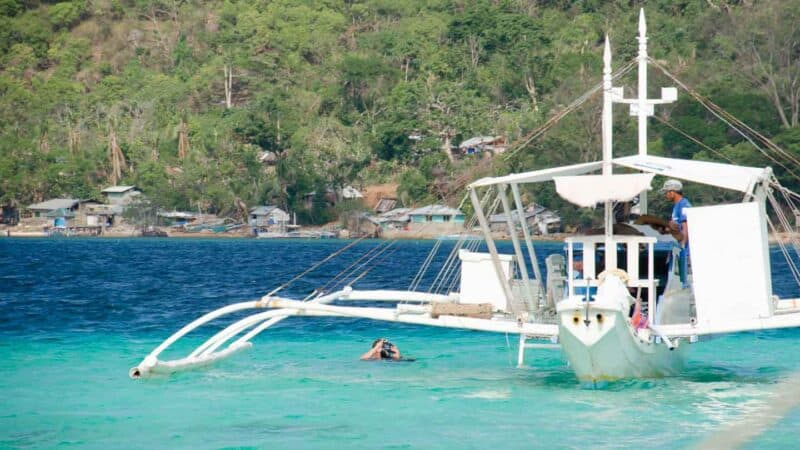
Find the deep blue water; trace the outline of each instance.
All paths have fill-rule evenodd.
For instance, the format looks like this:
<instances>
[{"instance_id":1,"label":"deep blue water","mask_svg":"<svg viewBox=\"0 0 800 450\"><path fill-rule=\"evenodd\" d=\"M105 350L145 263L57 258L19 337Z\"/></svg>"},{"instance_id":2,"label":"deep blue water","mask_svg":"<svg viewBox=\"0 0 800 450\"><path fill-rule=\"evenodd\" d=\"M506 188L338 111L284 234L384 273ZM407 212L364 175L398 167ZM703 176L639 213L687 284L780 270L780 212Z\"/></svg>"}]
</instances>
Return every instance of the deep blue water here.
<instances>
[{"instance_id":1,"label":"deep blue water","mask_svg":"<svg viewBox=\"0 0 800 450\"><path fill-rule=\"evenodd\" d=\"M166 337L201 314L227 304L259 297L345 245L348 241L35 239L0 238L0 448L210 448L233 447L284 448L543 448L691 447L750 417L767 414L773 401L800 375L799 330L733 334L692 345L686 371L678 377L615 383L602 390L590 390L579 385L558 351L528 351L525 368L515 367L516 343L502 335L337 318L289 318L255 338L253 348L208 369L150 380L130 380L126 373ZM356 265L351 278L363 274L355 288L407 288L433 245L433 241L398 242L363 266ZM302 298L384 241L364 241L287 288L284 294ZM800 416L796 407L773 422L748 448L795 448ZM375 337L389 337L416 363L365 363L357 360ZM778 258L772 258L777 295L800 297L800 293ZM216 322L181 341L169 356L181 356L225 324ZM422 287L426 290L447 254L443 247ZM561 249L561 244L541 244L541 256Z\"/></svg>"}]
</instances>

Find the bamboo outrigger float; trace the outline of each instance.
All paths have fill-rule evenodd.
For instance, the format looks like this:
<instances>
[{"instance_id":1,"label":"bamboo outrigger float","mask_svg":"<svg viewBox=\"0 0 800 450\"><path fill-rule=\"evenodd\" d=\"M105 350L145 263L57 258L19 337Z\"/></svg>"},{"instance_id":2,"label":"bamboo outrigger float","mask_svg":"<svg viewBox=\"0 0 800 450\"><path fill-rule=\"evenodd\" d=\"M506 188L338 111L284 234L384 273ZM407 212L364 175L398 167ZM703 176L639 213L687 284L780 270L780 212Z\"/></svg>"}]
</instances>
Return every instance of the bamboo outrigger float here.
<instances>
[{"instance_id":1,"label":"bamboo outrigger float","mask_svg":"<svg viewBox=\"0 0 800 450\"><path fill-rule=\"evenodd\" d=\"M469 195L489 253L479 253L473 240L460 239L437 278L446 292L439 294L416 291L421 275L414 279L410 290L354 290L350 285L330 293L313 293L301 301L277 296L278 289L257 300L233 304L204 315L172 335L129 372L133 378L191 369L212 363L251 346L253 337L290 316L337 316L519 335L518 363L523 365L526 349L558 347L563 351L578 379L586 382L671 375L680 372L689 345L699 342L707 335L800 326L800 299L779 299L772 290L767 228L778 231L766 209L769 204L783 229L790 226L776 197L782 196L793 210L799 196L779 185L770 168L758 168L647 155L647 120L656 105L676 100L676 89L664 88L660 99L647 99L647 45L643 11L639 22L638 98L625 99L621 88L613 87L610 46L606 39L603 84L603 157L600 161L477 180L469 186ZM520 221L523 239L511 232L514 254L499 254L486 215L501 204L510 230L515 230L511 212L524 218L519 184L554 182L559 195L581 206L604 205L604 235L568 237L566 256L552 255L546 260L547 274L541 275L527 223ZM679 247L674 238L645 225L630 224L635 234L614 234L613 204L639 197L642 215L647 213L647 194L655 174L735 191L743 195L740 203L689 208L687 213L692 239L692 282L681 283L676 262ZM251 309L261 311L237 321L209 339L183 359L160 361L159 356L178 339L208 322L225 315ZM612 153L612 104L628 104L639 125L639 154L615 159ZM790 247L780 244L796 282L800 283L800 272L793 261L800 255L800 242L793 240ZM469 316L458 313L458 306L489 305L490 315ZM390 302L390 307L347 305L350 301ZM648 320L631 320L633 305L647 312ZM579 275L571 267L580 252L584 269ZM419 271L427 270L438 244ZM460 290L450 289L460 277ZM614 167L628 172L615 175Z\"/></svg>"}]
</instances>

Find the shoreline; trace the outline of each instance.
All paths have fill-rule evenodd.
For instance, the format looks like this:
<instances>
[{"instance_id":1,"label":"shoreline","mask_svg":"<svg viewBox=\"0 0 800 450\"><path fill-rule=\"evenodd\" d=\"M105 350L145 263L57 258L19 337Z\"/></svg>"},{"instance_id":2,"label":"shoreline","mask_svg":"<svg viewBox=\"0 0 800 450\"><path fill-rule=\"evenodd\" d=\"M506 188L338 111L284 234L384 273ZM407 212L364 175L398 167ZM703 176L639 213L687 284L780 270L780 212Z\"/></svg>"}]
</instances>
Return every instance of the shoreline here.
<instances>
[{"instance_id":1,"label":"shoreline","mask_svg":"<svg viewBox=\"0 0 800 450\"><path fill-rule=\"evenodd\" d=\"M160 239L170 238L179 239L258 239L255 235L244 233L182 232L170 231L167 236ZM64 236L64 238L88 238L109 239L146 238L137 232L129 231L113 231L100 235L80 235ZM372 237L367 239L392 240L436 240L442 238L441 234L409 233L407 235L395 234L388 237ZM0 231L0 238L47 238L52 237L43 231L15 231L7 229ZM563 242L566 238L580 235L576 233L555 233L547 235L536 235L532 240L536 242ZM769 244L790 243L793 238L800 240L800 231L791 233L779 233L768 237ZM492 234L493 240L501 242L510 242L512 238L505 233L501 232ZM281 241L288 240L320 240L316 238L291 238L271 238L270 241L275 240ZM357 238L347 237L323 239L322 240L351 240ZM482 239L480 233L471 233L466 236ZM443 240L456 242L458 238L442 239ZM147 237L147 239L159 239L155 238Z\"/></svg>"},{"instance_id":2,"label":"shoreline","mask_svg":"<svg viewBox=\"0 0 800 450\"><path fill-rule=\"evenodd\" d=\"M259 239L258 237L249 233L228 233L167 231L168 235L160 238L191 239ZM416 240L440 240L458 242L457 233L449 235L445 239L441 233L429 233L409 232L407 233L394 233L389 236L370 237L366 239L409 241ZM56 236L61 238L75 238L122 239L137 238L158 239L158 237L144 237L137 231L121 231L110 231L99 235L79 234L67 236ZM49 238L54 236L49 236L45 231L17 231L6 229L0 231L0 239L8 237L13 238ZM548 235L536 235L532 241L549 242L557 242L574 235L573 233L555 233ZM511 241L510 236L503 232L492 233L493 240L501 242ZM266 240L321 240L311 237L284 237L282 238L271 238ZM467 233L467 239L475 238L483 240L483 236L479 232ZM358 237L346 237L327 238L322 240L354 240Z\"/></svg>"}]
</instances>

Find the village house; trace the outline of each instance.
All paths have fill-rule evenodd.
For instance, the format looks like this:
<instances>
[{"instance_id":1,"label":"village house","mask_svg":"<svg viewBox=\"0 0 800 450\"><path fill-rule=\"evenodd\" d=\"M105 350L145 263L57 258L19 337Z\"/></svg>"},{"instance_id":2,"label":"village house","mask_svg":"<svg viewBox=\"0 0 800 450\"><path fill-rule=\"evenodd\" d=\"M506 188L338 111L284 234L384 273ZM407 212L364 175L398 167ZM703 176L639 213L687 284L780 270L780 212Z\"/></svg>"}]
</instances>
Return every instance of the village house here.
<instances>
[{"instance_id":1,"label":"village house","mask_svg":"<svg viewBox=\"0 0 800 450\"><path fill-rule=\"evenodd\" d=\"M68 228L72 231L79 234L100 234L106 223L100 221L93 211L94 206L103 204L95 200L66 199L60 198L29 205L27 209L31 217L26 222L30 225L37 225L48 229L55 226L62 228Z\"/></svg>"},{"instance_id":2,"label":"village house","mask_svg":"<svg viewBox=\"0 0 800 450\"><path fill-rule=\"evenodd\" d=\"M532 234L545 235L560 231L561 225L561 218L554 212L540 205L533 203L526 208L523 213L524 219ZM507 217L505 213L491 215L489 218L490 229L494 232L507 232ZM520 230L520 221L516 210L511 212L511 219L517 229Z\"/></svg>"},{"instance_id":3,"label":"village house","mask_svg":"<svg viewBox=\"0 0 800 450\"><path fill-rule=\"evenodd\" d=\"M374 216L366 212L351 211L340 216L341 223L344 229L348 230L348 237L352 238L357 237L380 237L382 233L380 217Z\"/></svg>"},{"instance_id":4,"label":"village house","mask_svg":"<svg viewBox=\"0 0 800 450\"><path fill-rule=\"evenodd\" d=\"M303 195L303 206L307 209L312 209L316 200L323 202L325 207L333 207L341 201L356 201L363 200L363 194L357 189L349 185L346 185L340 189L326 188L324 193L321 198L317 198L318 196L316 190Z\"/></svg>"},{"instance_id":5,"label":"village house","mask_svg":"<svg viewBox=\"0 0 800 450\"><path fill-rule=\"evenodd\" d=\"M465 215L460 210L443 205L430 205L408 211L409 223L409 231L417 233L455 233L463 230Z\"/></svg>"},{"instance_id":6,"label":"village house","mask_svg":"<svg viewBox=\"0 0 800 450\"><path fill-rule=\"evenodd\" d=\"M372 215L366 212L357 213L358 220L357 227L348 220L347 225L348 229L361 235L368 235L376 237L399 237L404 236L409 229L410 219L408 215L410 208L397 208L383 213L379 215Z\"/></svg>"},{"instance_id":7,"label":"village house","mask_svg":"<svg viewBox=\"0 0 800 450\"><path fill-rule=\"evenodd\" d=\"M157 213L158 223L176 228L183 228L197 221L197 215L191 212L179 211L161 211Z\"/></svg>"},{"instance_id":8,"label":"village house","mask_svg":"<svg viewBox=\"0 0 800 450\"><path fill-rule=\"evenodd\" d=\"M504 152L508 148L505 137L501 136L477 136L464 141L459 145L458 150L459 154L463 156L465 155L480 154L488 152L492 155L496 155Z\"/></svg>"},{"instance_id":9,"label":"village house","mask_svg":"<svg viewBox=\"0 0 800 450\"><path fill-rule=\"evenodd\" d=\"M394 209L397 203L397 198L392 198L380 197L374 209L374 211L379 214L385 213Z\"/></svg>"},{"instance_id":10,"label":"village house","mask_svg":"<svg viewBox=\"0 0 800 450\"><path fill-rule=\"evenodd\" d=\"M409 208L398 208L391 210L377 216L363 215L364 219L370 222L371 226L376 227L373 234L378 235L383 235L386 231L390 232L407 230L409 221L408 212L412 210Z\"/></svg>"},{"instance_id":11,"label":"village house","mask_svg":"<svg viewBox=\"0 0 800 450\"><path fill-rule=\"evenodd\" d=\"M122 205L104 204L92 201L85 204L85 222L87 226L92 226L111 227L119 223L118 217L121 216L124 211L124 207Z\"/></svg>"},{"instance_id":12,"label":"village house","mask_svg":"<svg viewBox=\"0 0 800 450\"><path fill-rule=\"evenodd\" d=\"M264 205L251 208L249 212L248 225L255 229L274 230L285 230L290 221L290 215L286 212L276 206Z\"/></svg>"},{"instance_id":13,"label":"village house","mask_svg":"<svg viewBox=\"0 0 800 450\"><path fill-rule=\"evenodd\" d=\"M303 207L306 209L313 209L315 202L320 202L326 207L330 207L335 206L337 202L336 193L333 189L327 188L319 199L316 191L309 192L303 195Z\"/></svg>"},{"instance_id":14,"label":"village house","mask_svg":"<svg viewBox=\"0 0 800 450\"><path fill-rule=\"evenodd\" d=\"M12 226L16 225L19 221L20 216L19 211L16 205L8 204L0 205L0 224Z\"/></svg>"},{"instance_id":15,"label":"village house","mask_svg":"<svg viewBox=\"0 0 800 450\"><path fill-rule=\"evenodd\" d=\"M59 209L65 209L73 212L77 211L81 202L79 199L65 198L57 198L30 205L26 207L32 218L39 218L46 217L47 213Z\"/></svg>"},{"instance_id":16,"label":"village house","mask_svg":"<svg viewBox=\"0 0 800 450\"><path fill-rule=\"evenodd\" d=\"M112 186L102 191L108 203L92 199L60 198L52 199L30 205L26 208L25 217L22 222L24 226L44 227L46 231L51 228L67 229L70 234L102 234L106 228L117 225L127 205L142 194L135 186Z\"/></svg>"},{"instance_id":17,"label":"village house","mask_svg":"<svg viewBox=\"0 0 800 450\"><path fill-rule=\"evenodd\" d=\"M407 213L412 209L408 208L397 208L383 213L379 217L380 226L382 232L391 231L400 231L408 229L410 219Z\"/></svg>"},{"instance_id":18,"label":"village house","mask_svg":"<svg viewBox=\"0 0 800 450\"><path fill-rule=\"evenodd\" d=\"M340 193L342 200L356 200L363 199L363 195L360 191L353 187L349 185L342 187Z\"/></svg>"},{"instance_id":19,"label":"village house","mask_svg":"<svg viewBox=\"0 0 800 450\"><path fill-rule=\"evenodd\" d=\"M132 200L141 195L141 191L135 186L112 186L102 190L101 192L106 198L108 204L115 205L128 205Z\"/></svg>"}]
</instances>

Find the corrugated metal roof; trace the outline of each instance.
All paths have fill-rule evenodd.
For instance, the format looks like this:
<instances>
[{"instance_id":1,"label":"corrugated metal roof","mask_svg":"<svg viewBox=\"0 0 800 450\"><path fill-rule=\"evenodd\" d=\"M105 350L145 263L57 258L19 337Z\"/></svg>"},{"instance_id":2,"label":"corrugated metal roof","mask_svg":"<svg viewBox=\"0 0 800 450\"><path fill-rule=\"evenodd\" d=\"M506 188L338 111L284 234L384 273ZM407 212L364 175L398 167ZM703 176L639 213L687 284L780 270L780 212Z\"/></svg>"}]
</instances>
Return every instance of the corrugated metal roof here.
<instances>
[{"instance_id":1,"label":"corrugated metal roof","mask_svg":"<svg viewBox=\"0 0 800 450\"><path fill-rule=\"evenodd\" d=\"M196 216L192 213L176 211L172 211L170 212L158 212L158 216L167 218L180 219L190 219Z\"/></svg>"},{"instance_id":2,"label":"corrugated metal roof","mask_svg":"<svg viewBox=\"0 0 800 450\"><path fill-rule=\"evenodd\" d=\"M505 223L507 219L505 218L507 217L505 213L501 213L497 214L489 215L489 222L494 223ZM516 210L512 210L511 214L512 222L519 223L518 215ZM526 220L531 217L536 215L536 213L532 211L525 211L523 214Z\"/></svg>"},{"instance_id":3,"label":"corrugated metal roof","mask_svg":"<svg viewBox=\"0 0 800 450\"><path fill-rule=\"evenodd\" d=\"M136 186L113 186L106 188L101 191L103 193L123 193L128 191L137 189Z\"/></svg>"},{"instance_id":4,"label":"corrugated metal roof","mask_svg":"<svg viewBox=\"0 0 800 450\"><path fill-rule=\"evenodd\" d=\"M474 147L479 145L486 144L493 142L500 137L499 136L495 137L496 136L477 136L479 137L474 137L466 140L460 143L459 148L463 148Z\"/></svg>"},{"instance_id":5,"label":"corrugated metal roof","mask_svg":"<svg viewBox=\"0 0 800 450\"><path fill-rule=\"evenodd\" d=\"M51 199L40 203L29 205L27 209L32 210L49 211L61 208L71 209L81 201L78 199L72 199L59 198L55 199Z\"/></svg>"},{"instance_id":6,"label":"corrugated metal roof","mask_svg":"<svg viewBox=\"0 0 800 450\"><path fill-rule=\"evenodd\" d=\"M539 216L539 220L545 217L554 217L559 218L558 214L536 203L532 203L526 207L523 214L526 220L530 218L530 217ZM494 223L499 223L497 222L506 223L506 213L497 213L499 214L494 214L489 217L489 222ZM513 222L518 223L518 219L517 210L512 210L511 215Z\"/></svg>"},{"instance_id":7,"label":"corrugated metal roof","mask_svg":"<svg viewBox=\"0 0 800 450\"><path fill-rule=\"evenodd\" d=\"M378 225L379 225L386 220L380 217L374 216L373 216L366 212L362 212L359 216L360 218L368 221L373 224Z\"/></svg>"},{"instance_id":8,"label":"corrugated metal roof","mask_svg":"<svg viewBox=\"0 0 800 450\"><path fill-rule=\"evenodd\" d=\"M408 213L410 210L410 208L396 208L381 214L381 220L386 221L405 222L409 221Z\"/></svg>"},{"instance_id":9,"label":"corrugated metal roof","mask_svg":"<svg viewBox=\"0 0 800 450\"><path fill-rule=\"evenodd\" d=\"M379 213L383 213L392 210L396 205L398 201L394 198L381 198L375 207L375 211Z\"/></svg>"},{"instance_id":10,"label":"corrugated metal roof","mask_svg":"<svg viewBox=\"0 0 800 450\"><path fill-rule=\"evenodd\" d=\"M277 209L282 212L277 206L271 205L267 205L261 206L254 207L250 209L250 214L257 216L269 215L273 210Z\"/></svg>"},{"instance_id":11,"label":"corrugated metal roof","mask_svg":"<svg viewBox=\"0 0 800 450\"><path fill-rule=\"evenodd\" d=\"M409 211L407 215L451 215L449 216L458 215L464 215L459 209L453 208L443 205L436 205L429 205Z\"/></svg>"},{"instance_id":12,"label":"corrugated metal roof","mask_svg":"<svg viewBox=\"0 0 800 450\"><path fill-rule=\"evenodd\" d=\"M342 197L345 199L350 199L363 198L363 194L359 191L353 187L348 185L343 188L342 189Z\"/></svg>"}]
</instances>

